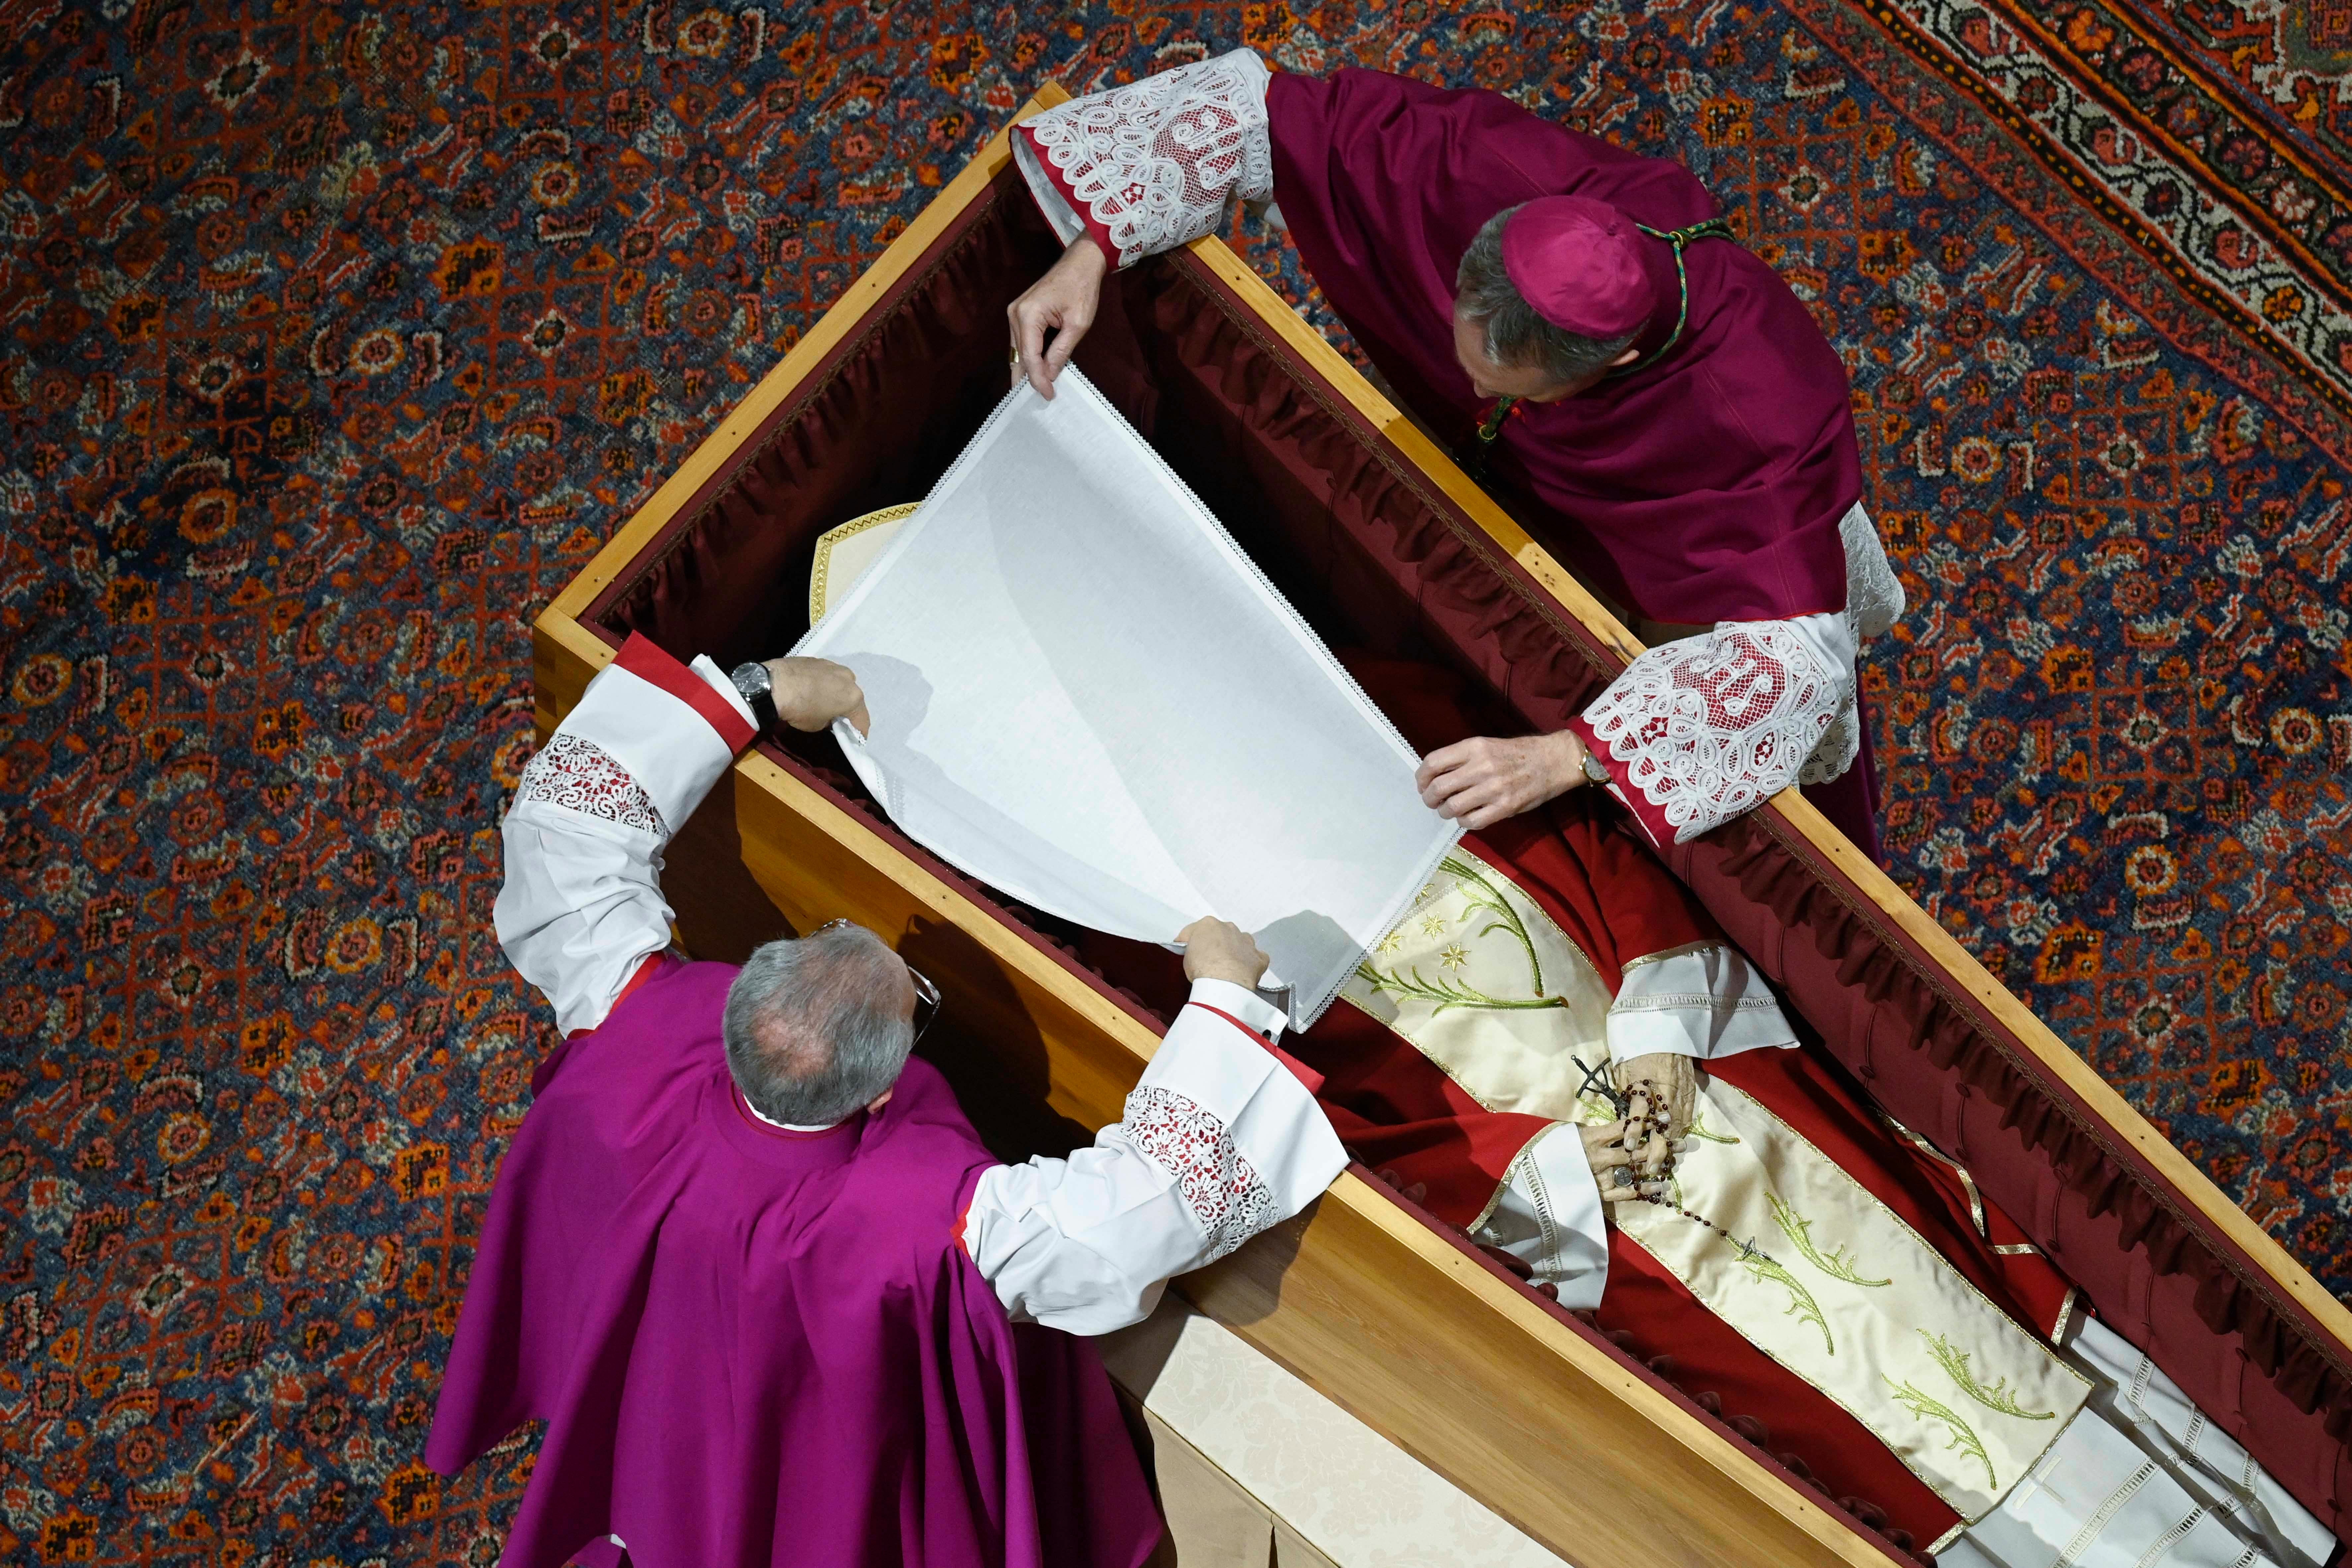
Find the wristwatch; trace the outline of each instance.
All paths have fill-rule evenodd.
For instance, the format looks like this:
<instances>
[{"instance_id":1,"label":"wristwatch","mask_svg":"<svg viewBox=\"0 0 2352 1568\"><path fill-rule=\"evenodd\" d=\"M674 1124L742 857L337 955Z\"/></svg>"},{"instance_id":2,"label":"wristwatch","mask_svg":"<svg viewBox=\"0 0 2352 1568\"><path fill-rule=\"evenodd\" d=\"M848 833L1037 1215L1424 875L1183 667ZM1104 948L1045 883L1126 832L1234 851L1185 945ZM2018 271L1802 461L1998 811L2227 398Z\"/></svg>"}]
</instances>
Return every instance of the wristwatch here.
<instances>
[{"instance_id":1,"label":"wristwatch","mask_svg":"<svg viewBox=\"0 0 2352 1568\"><path fill-rule=\"evenodd\" d=\"M773 700L771 671L763 662L751 661L736 667L730 673L730 680L753 713L760 733L764 734L773 731L778 724L778 712Z\"/></svg>"},{"instance_id":2,"label":"wristwatch","mask_svg":"<svg viewBox=\"0 0 2352 1568\"><path fill-rule=\"evenodd\" d=\"M1597 759L1589 747L1581 747L1581 769L1585 781L1592 785L1606 787L1612 781L1608 771Z\"/></svg>"}]
</instances>

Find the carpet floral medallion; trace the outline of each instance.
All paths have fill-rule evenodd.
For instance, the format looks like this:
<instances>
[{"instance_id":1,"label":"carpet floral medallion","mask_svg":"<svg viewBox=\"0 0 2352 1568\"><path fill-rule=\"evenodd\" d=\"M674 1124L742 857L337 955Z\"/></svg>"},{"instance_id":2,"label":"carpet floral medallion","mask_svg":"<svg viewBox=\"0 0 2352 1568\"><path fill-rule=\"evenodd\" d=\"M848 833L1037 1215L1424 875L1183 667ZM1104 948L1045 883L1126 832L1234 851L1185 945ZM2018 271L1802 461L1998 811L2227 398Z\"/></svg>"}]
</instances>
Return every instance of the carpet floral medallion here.
<instances>
[{"instance_id":1,"label":"carpet floral medallion","mask_svg":"<svg viewBox=\"0 0 2352 1568\"><path fill-rule=\"evenodd\" d=\"M489 937L499 809L532 745L528 619L1040 80L1087 89L1247 42L1294 70L1363 63L1505 91L1545 115L1692 164L1811 310L1851 368L1869 492L1914 607L1869 662L1895 874L2335 1291L2352 1294L2351 803L2352 10L2255 0L1563 0L1559 4L942 5L566 0L409 6L278 0L0 0L0 1561L115 1564L489 1564L529 1469L530 1434L451 1482L418 1459L482 1205L551 1028ZM1275 240L1236 228L1243 247L1319 321L1315 295Z\"/></svg>"}]
</instances>

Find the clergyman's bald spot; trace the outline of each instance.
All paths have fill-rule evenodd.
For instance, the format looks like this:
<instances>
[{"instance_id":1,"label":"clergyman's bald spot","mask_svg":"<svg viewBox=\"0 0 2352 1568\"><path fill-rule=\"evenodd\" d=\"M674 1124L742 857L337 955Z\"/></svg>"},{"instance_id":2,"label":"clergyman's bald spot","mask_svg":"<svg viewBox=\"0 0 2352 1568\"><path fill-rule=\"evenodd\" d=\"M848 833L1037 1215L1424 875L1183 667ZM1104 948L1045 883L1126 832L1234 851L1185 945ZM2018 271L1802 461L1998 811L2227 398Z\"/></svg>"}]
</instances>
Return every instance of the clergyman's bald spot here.
<instances>
[{"instance_id":1,"label":"clergyman's bald spot","mask_svg":"<svg viewBox=\"0 0 2352 1568\"><path fill-rule=\"evenodd\" d=\"M770 1120L798 1125L830 1125L880 1097L895 1084L912 1047L913 987L906 965L879 937L859 926L829 927L806 938L772 942L755 951L730 987L722 1026L730 1074L752 1108Z\"/></svg>"}]
</instances>

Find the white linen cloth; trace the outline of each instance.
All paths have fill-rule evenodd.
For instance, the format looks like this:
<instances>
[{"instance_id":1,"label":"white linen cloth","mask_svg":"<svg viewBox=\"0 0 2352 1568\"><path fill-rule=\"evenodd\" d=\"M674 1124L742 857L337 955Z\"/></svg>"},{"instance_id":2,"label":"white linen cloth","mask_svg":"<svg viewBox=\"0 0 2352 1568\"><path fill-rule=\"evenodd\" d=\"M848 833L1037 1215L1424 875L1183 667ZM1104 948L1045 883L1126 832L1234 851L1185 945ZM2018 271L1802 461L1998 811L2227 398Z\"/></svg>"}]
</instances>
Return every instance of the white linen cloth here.
<instances>
[{"instance_id":1,"label":"white linen cloth","mask_svg":"<svg viewBox=\"0 0 2352 1568\"><path fill-rule=\"evenodd\" d=\"M963 1226L963 1245L1012 1317L1087 1334L1140 1321L1160 1300L1166 1279L1212 1261L1306 1206L1344 1169L1348 1158L1313 1097L1265 1046L1283 1025L1283 1012L1234 984L1199 980L1117 1122L1066 1161L1042 1157L982 1173ZM566 1033L600 1026L643 961L669 945L671 912L660 891L661 849L732 762L732 744L682 696L698 679L737 712L748 735L753 721L730 680L705 657L687 666L649 649L639 659L653 678L615 665L596 675L572 712L528 766L502 825L506 877L493 911L497 936L519 973L549 998Z\"/></svg>"},{"instance_id":2,"label":"white linen cloth","mask_svg":"<svg viewBox=\"0 0 2352 1568\"><path fill-rule=\"evenodd\" d=\"M1423 805L1412 780L1419 759L1210 513L1077 371L1066 371L1050 403L1024 385L1011 393L876 563L793 651L844 663L857 675L874 717L869 736L835 725L849 761L901 829L961 869L1038 909L1118 936L1165 943L1194 919L1213 914L1250 931L1273 961L1269 985L1289 984L1292 1026L1309 1025L1460 837L1460 826Z\"/></svg>"}]
</instances>

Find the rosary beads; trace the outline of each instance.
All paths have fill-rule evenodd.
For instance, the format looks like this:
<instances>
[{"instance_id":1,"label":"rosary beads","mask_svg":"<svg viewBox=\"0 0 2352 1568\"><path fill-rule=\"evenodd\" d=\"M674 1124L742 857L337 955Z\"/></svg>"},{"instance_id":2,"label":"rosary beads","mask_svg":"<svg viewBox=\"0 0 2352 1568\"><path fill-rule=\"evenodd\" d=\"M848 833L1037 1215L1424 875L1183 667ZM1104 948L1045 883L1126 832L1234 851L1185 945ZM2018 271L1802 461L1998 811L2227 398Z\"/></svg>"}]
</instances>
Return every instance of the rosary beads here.
<instances>
[{"instance_id":1,"label":"rosary beads","mask_svg":"<svg viewBox=\"0 0 2352 1568\"><path fill-rule=\"evenodd\" d=\"M1667 1140L1671 1131L1671 1119L1655 1087L1644 1079L1630 1089L1618 1089L1596 1068L1585 1065L1580 1058L1570 1058L1585 1075L1576 1093L1596 1092L1610 1102L1617 1119L1626 1124L1619 1143L1630 1152L1636 1147L1647 1150L1654 1140ZM1637 1201L1664 1208L1717 1235L1733 1247L1743 1259L1774 1260L1752 1241L1738 1237L1720 1225L1685 1207L1671 1192L1674 1161L1672 1144L1668 1142L1665 1163L1654 1175L1630 1181ZM1644 1102L1641 1115L1634 1115L1632 1103L1638 1093ZM1657 1196L1642 1190L1645 1185L1656 1189Z\"/></svg>"}]
</instances>

